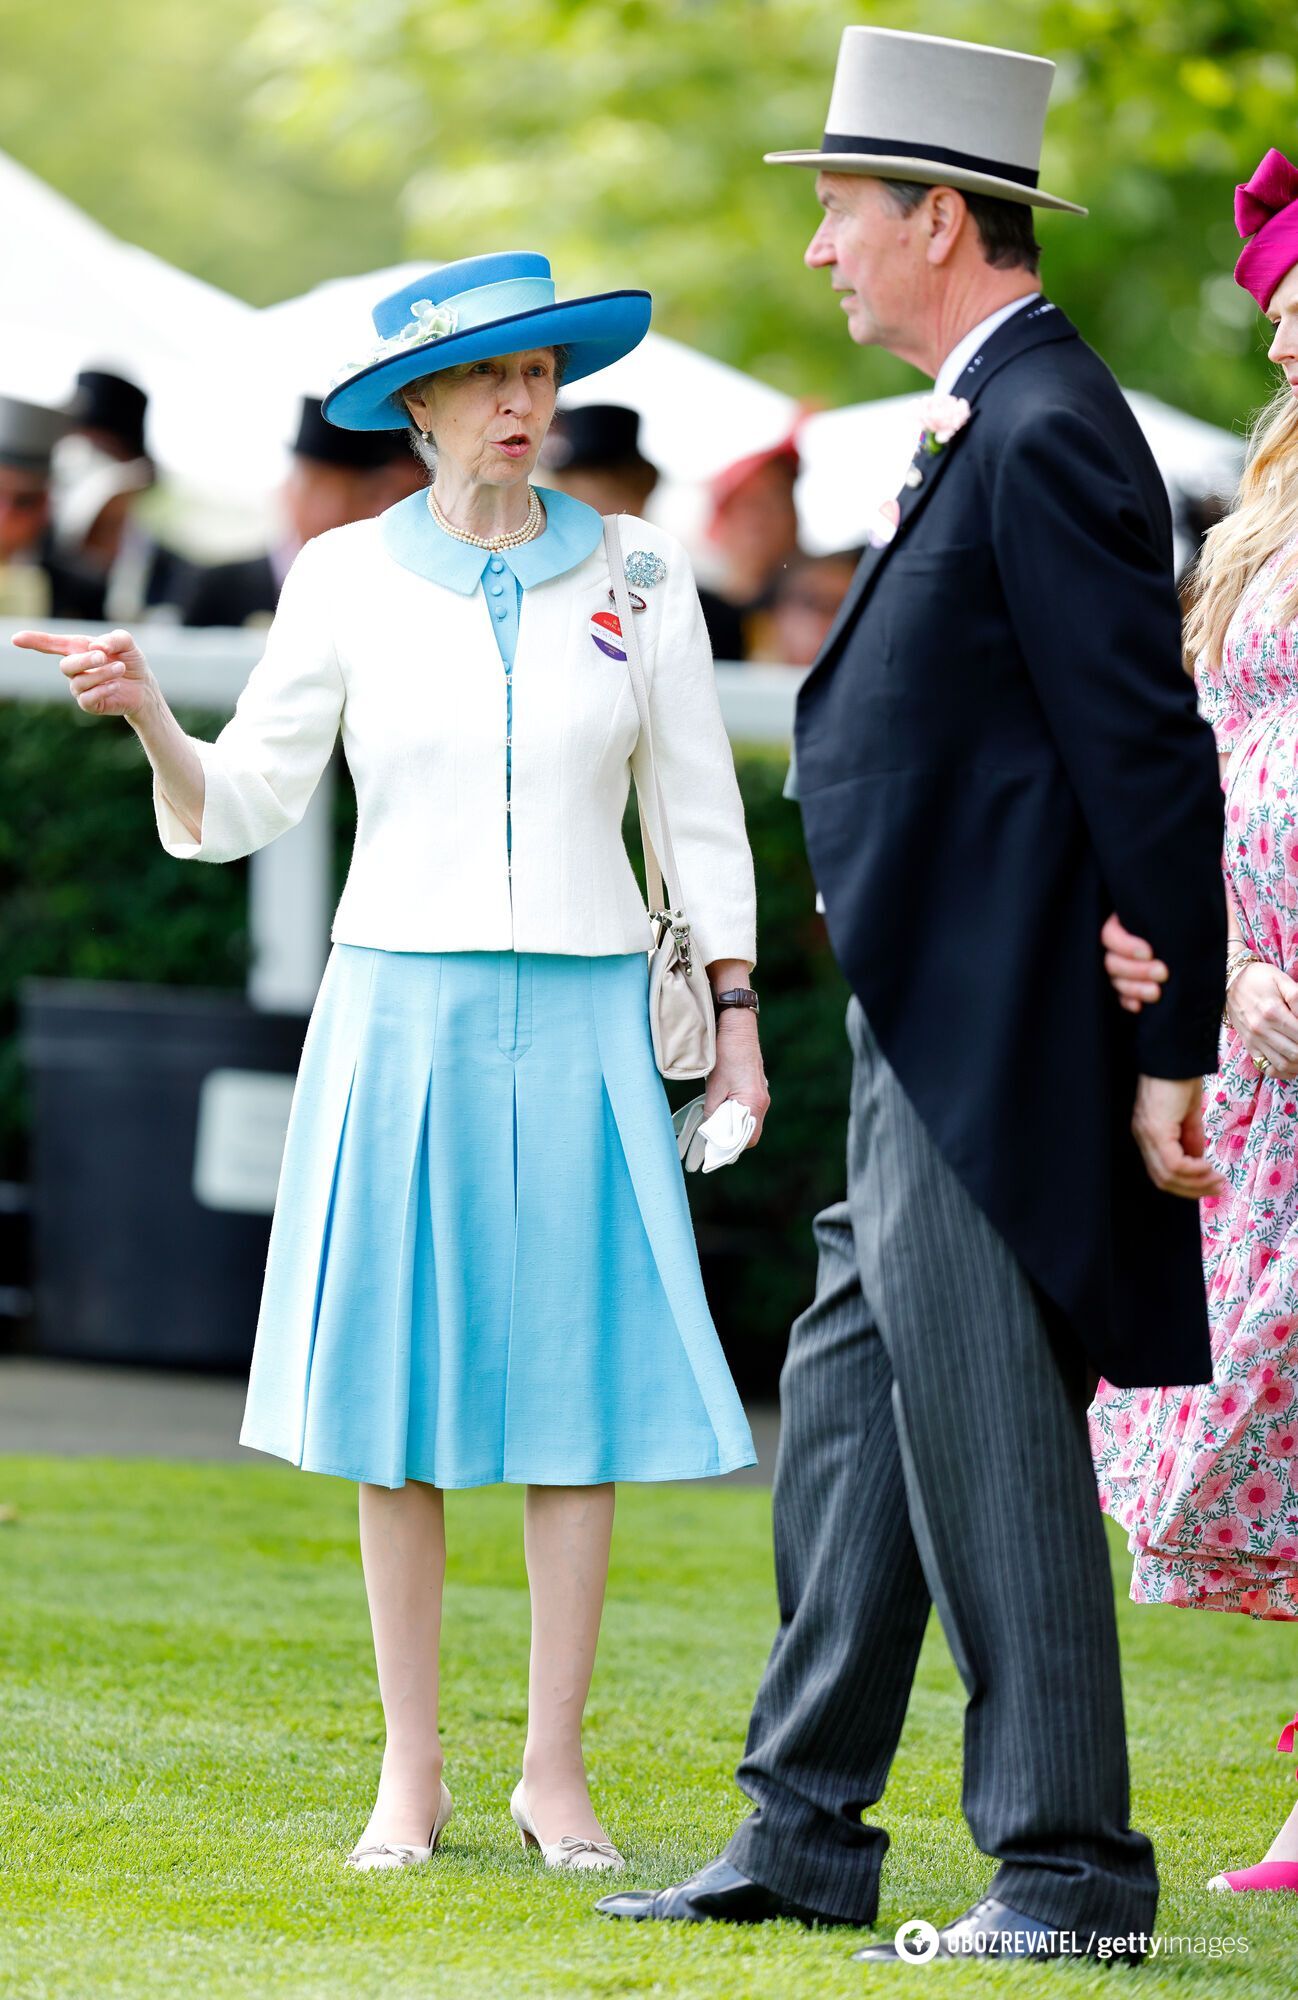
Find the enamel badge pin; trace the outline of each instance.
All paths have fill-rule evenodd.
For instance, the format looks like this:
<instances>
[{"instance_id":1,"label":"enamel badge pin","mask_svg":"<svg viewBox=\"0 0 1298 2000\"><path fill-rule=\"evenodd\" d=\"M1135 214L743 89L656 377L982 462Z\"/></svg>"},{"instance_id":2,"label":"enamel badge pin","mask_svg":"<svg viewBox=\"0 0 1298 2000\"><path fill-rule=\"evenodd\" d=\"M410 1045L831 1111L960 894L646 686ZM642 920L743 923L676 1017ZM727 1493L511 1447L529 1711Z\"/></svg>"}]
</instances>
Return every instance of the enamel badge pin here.
<instances>
[{"instance_id":1,"label":"enamel badge pin","mask_svg":"<svg viewBox=\"0 0 1298 2000\"><path fill-rule=\"evenodd\" d=\"M609 658L625 663L627 656L623 642L620 621L615 611L598 610L592 615L590 623L591 635L598 650Z\"/></svg>"}]
</instances>

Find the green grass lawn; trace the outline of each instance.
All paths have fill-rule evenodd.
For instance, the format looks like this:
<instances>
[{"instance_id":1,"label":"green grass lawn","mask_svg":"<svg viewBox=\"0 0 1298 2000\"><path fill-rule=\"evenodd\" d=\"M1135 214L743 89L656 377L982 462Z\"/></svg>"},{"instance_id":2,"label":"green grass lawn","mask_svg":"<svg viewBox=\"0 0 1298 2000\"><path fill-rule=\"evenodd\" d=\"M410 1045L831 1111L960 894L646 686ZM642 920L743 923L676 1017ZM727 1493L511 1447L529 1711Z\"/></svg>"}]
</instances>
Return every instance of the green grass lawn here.
<instances>
[{"instance_id":1,"label":"green grass lawn","mask_svg":"<svg viewBox=\"0 0 1298 2000\"><path fill-rule=\"evenodd\" d=\"M278 1469L0 1458L0 1498L17 1512L0 1530L0 1995L6 2000L248 1996L322 2000L507 2000L507 1996L842 1996L938 1981L944 1991L1089 1992L1292 1994L1298 1899L1277 1896L1222 1900L1201 1887L1213 1868L1257 1857L1295 1790L1270 1743L1298 1700L1298 1648L1292 1627L1128 1606L1123 1552L1115 1540L1139 1824L1156 1838L1165 1886L1159 1928L1183 1936L1238 1936L1249 1947L1232 1958L1177 1957L1137 1971L1089 1966L862 1968L848 1962L852 1932L612 1925L592 1915L592 1883L547 1875L521 1852L506 1813L524 1734L527 1617L517 1490L450 1495L444 1730L457 1818L434 1865L395 1876L353 1876L340 1864L366 1817L379 1756L380 1728L349 1484ZM587 1734L595 1788L609 1832L630 1856L630 1881L661 1885L718 1850L743 1809L730 1777L774 1619L767 1493L757 1488L629 1489L621 1496L610 1597ZM892 1834L880 1924L955 1913L982 1893L992 1870L972 1847L959 1812L961 1690L934 1626L883 1819Z\"/></svg>"}]
</instances>

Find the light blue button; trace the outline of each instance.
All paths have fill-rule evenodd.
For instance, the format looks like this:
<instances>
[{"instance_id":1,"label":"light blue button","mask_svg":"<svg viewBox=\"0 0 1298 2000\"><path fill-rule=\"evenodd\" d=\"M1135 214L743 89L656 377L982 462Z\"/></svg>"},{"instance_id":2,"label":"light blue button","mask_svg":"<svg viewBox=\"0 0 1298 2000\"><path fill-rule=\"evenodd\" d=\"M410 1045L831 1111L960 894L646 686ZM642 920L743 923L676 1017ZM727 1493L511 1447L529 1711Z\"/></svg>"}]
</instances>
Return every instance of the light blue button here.
<instances>
[{"instance_id":1,"label":"light blue button","mask_svg":"<svg viewBox=\"0 0 1298 2000\"><path fill-rule=\"evenodd\" d=\"M507 616L507 609L504 605L495 607L494 614L497 620L503 621Z\"/></svg>"},{"instance_id":2,"label":"light blue button","mask_svg":"<svg viewBox=\"0 0 1298 2000\"><path fill-rule=\"evenodd\" d=\"M490 570L496 575L502 574L505 566L501 560L495 559L489 564Z\"/></svg>"},{"instance_id":3,"label":"light blue button","mask_svg":"<svg viewBox=\"0 0 1298 2000\"><path fill-rule=\"evenodd\" d=\"M490 586L491 594L496 597L504 596L504 585L500 583L494 583Z\"/></svg>"}]
</instances>

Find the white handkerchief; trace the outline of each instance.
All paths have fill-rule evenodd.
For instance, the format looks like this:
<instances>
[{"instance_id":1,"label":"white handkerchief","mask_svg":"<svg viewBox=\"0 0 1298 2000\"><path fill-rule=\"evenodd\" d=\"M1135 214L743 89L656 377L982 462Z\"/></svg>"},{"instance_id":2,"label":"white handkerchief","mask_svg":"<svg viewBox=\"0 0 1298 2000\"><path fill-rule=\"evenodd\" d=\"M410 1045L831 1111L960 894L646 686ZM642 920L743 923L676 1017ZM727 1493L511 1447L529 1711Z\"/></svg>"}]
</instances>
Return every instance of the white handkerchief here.
<instances>
[{"instance_id":1,"label":"white handkerchief","mask_svg":"<svg viewBox=\"0 0 1298 2000\"><path fill-rule=\"evenodd\" d=\"M677 1134L678 1146L686 1171L710 1173L735 1162L747 1147L757 1124L750 1108L736 1100L725 1100L706 1122L702 1117L704 1099L700 1097L692 1101L675 1114L673 1122Z\"/></svg>"}]
</instances>

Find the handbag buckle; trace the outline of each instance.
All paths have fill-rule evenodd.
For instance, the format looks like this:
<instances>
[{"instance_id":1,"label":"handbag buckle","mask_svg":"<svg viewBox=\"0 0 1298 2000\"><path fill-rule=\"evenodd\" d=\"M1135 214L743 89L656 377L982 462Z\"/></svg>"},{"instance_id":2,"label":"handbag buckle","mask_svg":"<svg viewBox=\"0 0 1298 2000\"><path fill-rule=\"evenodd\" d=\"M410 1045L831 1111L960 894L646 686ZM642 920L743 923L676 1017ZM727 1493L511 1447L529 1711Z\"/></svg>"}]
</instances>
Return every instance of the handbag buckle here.
<instances>
[{"instance_id":1,"label":"handbag buckle","mask_svg":"<svg viewBox=\"0 0 1298 2000\"><path fill-rule=\"evenodd\" d=\"M660 949L667 931L671 930L683 971L688 978L692 972L692 948L690 923L680 912L665 909L648 913L650 922L656 929L654 948Z\"/></svg>"}]
</instances>

